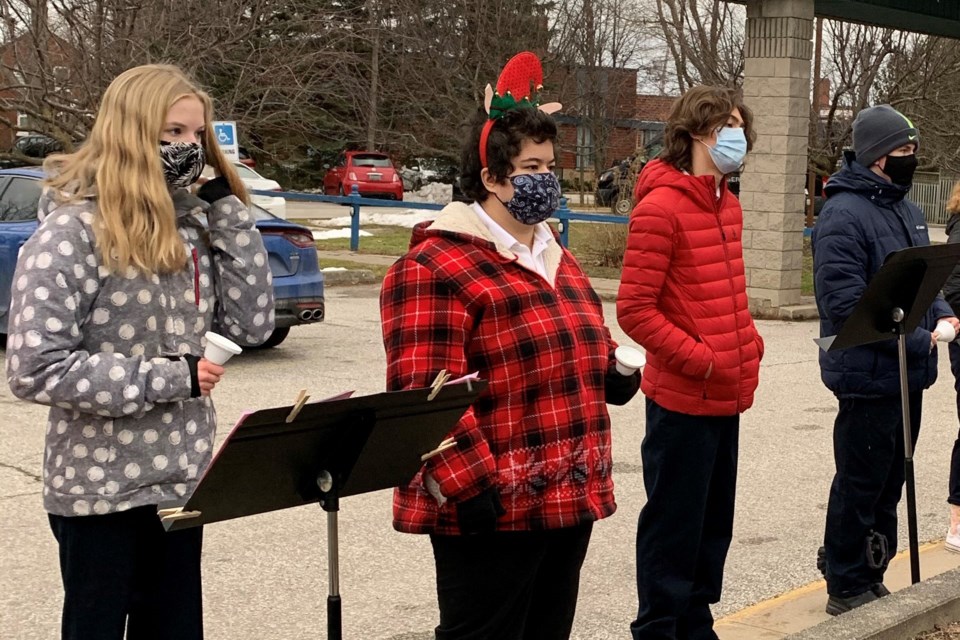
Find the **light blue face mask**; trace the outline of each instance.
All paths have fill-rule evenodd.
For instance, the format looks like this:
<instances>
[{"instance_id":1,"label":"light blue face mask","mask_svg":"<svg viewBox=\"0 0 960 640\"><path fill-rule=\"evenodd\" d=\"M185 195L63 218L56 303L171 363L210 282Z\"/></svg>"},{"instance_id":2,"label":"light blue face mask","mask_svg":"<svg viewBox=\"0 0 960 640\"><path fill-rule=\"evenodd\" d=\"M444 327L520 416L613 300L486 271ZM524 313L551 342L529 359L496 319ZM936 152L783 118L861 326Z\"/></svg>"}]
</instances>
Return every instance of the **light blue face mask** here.
<instances>
[{"instance_id":1,"label":"light blue face mask","mask_svg":"<svg viewBox=\"0 0 960 640\"><path fill-rule=\"evenodd\" d=\"M725 175L736 172L743 163L747 150L747 142L743 128L723 127L718 132L716 145L710 147L701 141L707 148L712 159L718 170Z\"/></svg>"}]
</instances>

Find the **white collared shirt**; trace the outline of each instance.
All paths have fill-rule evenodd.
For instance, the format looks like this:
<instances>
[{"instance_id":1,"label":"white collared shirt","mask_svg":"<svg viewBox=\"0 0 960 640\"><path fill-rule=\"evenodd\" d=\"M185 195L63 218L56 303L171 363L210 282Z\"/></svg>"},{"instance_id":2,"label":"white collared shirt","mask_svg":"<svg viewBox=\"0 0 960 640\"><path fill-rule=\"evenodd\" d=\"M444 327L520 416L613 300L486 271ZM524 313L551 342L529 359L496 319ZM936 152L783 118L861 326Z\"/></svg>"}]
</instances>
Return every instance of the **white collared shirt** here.
<instances>
[{"instance_id":1,"label":"white collared shirt","mask_svg":"<svg viewBox=\"0 0 960 640\"><path fill-rule=\"evenodd\" d=\"M505 247L515 254L520 265L536 273L546 280L551 281L547 271L544 253L550 244L556 241L548 225L544 221L534 226L534 236L532 250L518 240L489 216L479 203L475 202L471 206L478 216L494 237L497 243Z\"/></svg>"}]
</instances>

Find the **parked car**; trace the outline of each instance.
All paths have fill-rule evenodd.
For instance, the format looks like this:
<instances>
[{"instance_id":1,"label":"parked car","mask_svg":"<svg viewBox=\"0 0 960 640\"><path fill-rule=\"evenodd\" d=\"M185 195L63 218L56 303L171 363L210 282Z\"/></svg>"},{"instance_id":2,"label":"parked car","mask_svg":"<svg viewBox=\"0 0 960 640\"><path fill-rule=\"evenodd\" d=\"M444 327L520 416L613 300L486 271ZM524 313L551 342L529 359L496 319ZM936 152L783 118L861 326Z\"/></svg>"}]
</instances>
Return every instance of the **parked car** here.
<instances>
[{"instance_id":1,"label":"parked car","mask_svg":"<svg viewBox=\"0 0 960 640\"><path fill-rule=\"evenodd\" d=\"M283 191L278 182L261 175L246 165L237 162L232 164L248 190L273 191ZM251 202L265 209L274 215L282 219L286 219L286 200L279 196L268 196L257 194L251 194ZM214 177L214 169L207 164L196 185L201 185L208 180Z\"/></svg>"},{"instance_id":2,"label":"parked car","mask_svg":"<svg viewBox=\"0 0 960 640\"><path fill-rule=\"evenodd\" d=\"M403 200L404 187L400 175L396 170L387 154L377 152L359 151L345 151L340 153L335 165L331 167L324 165L328 170L323 180L324 193L328 195L349 195L355 184L361 196L385 198L395 200Z\"/></svg>"},{"instance_id":3,"label":"parked car","mask_svg":"<svg viewBox=\"0 0 960 640\"><path fill-rule=\"evenodd\" d=\"M28 157L41 159L53 153L60 153L63 149L62 144L57 140L44 134L30 134L17 137L14 143L14 150L18 151Z\"/></svg>"},{"instance_id":4,"label":"parked car","mask_svg":"<svg viewBox=\"0 0 960 640\"><path fill-rule=\"evenodd\" d=\"M256 167L256 162L249 153L247 149L241 146L242 147L238 147L238 152L239 162L253 169L257 168Z\"/></svg>"},{"instance_id":5,"label":"parked car","mask_svg":"<svg viewBox=\"0 0 960 640\"><path fill-rule=\"evenodd\" d=\"M400 175L404 187L404 191L416 191L436 178L436 172L430 170L425 168L419 163L419 159L414 158L412 161L401 167L397 170Z\"/></svg>"},{"instance_id":6,"label":"parked car","mask_svg":"<svg viewBox=\"0 0 960 640\"><path fill-rule=\"evenodd\" d=\"M319 267L316 246L312 233L308 228L279 218L257 205L252 205L250 209L268 252L268 262L272 271L276 314L276 328L271 336L261 347L266 348L278 346L288 336L291 326L320 322L325 317L324 279ZM32 168L0 170L0 332L5 332L8 320L11 284L20 248L38 227L37 212L41 189L40 181L44 175L41 170Z\"/></svg>"}]
</instances>

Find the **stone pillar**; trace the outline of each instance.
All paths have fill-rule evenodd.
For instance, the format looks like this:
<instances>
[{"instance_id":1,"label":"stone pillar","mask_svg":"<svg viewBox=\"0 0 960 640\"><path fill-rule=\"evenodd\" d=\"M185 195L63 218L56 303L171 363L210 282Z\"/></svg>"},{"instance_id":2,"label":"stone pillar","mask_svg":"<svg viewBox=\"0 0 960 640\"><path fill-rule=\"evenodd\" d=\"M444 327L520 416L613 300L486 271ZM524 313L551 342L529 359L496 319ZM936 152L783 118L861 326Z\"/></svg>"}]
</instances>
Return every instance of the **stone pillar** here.
<instances>
[{"instance_id":1,"label":"stone pillar","mask_svg":"<svg viewBox=\"0 0 960 640\"><path fill-rule=\"evenodd\" d=\"M757 139L742 176L740 197L744 211L743 247L751 309L761 315L777 315L777 309L800 302L804 213L810 110L811 70L814 0L748 0L745 51L744 100L753 113Z\"/></svg>"}]
</instances>

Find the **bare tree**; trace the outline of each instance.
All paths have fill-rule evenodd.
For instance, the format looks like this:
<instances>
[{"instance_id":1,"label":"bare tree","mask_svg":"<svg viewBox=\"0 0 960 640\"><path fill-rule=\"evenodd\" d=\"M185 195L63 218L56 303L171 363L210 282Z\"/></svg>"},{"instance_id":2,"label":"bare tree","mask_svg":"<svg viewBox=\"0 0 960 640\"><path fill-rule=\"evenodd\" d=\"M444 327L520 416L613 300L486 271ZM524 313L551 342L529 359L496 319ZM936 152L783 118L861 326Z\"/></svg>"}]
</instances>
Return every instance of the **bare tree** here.
<instances>
[{"instance_id":1,"label":"bare tree","mask_svg":"<svg viewBox=\"0 0 960 640\"><path fill-rule=\"evenodd\" d=\"M949 39L924 36L912 36L907 46L894 56L881 75L878 92L881 100L889 103L913 119L921 134L920 156L925 170L960 173L960 129L956 124L960 119L960 42Z\"/></svg>"},{"instance_id":2,"label":"bare tree","mask_svg":"<svg viewBox=\"0 0 960 640\"><path fill-rule=\"evenodd\" d=\"M745 14L743 8L723 0L655 0L645 23L656 27L648 30L651 37L657 39L669 53L675 72L677 88L681 92L692 86L699 84L738 86L742 84L744 69L744 34Z\"/></svg>"},{"instance_id":3,"label":"bare tree","mask_svg":"<svg viewBox=\"0 0 960 640\"><path fill-rule=\"evenodd\" d=\"M871 105L876 99L877 81L891 57L903 50L908 35L894 30L837 21L826 21L824 43L826 50L824 75L830 89L829 103L819 118L819 127L811 133L810 148L811 169L822 176L834 172L845 146L849 145L853 121L859 111Z\"/></svg>"},{"instance_id":4,"label":"bare tree","mask_svg":"<svg viewBox=\"0 0 960 640\"><path fill-rule=\"evenodd\" d=\"M605 156L609 141L617 128L624 126L623 121L632 119L636 116L637 68L645 58L648 44L643 27L643 15L638 3L619 0L573 0L558 5L554 18L555 25L551 62L560 71L553 76L561 81L556 89L566 100L573 98L574 103L565 105L565 113L579 118L577 151L583 165L584 161L592 162L594 171L604 170L612 159Z\"/></svg>"},{"instance_id":5,"label":"bare tree","mask_svg":"<svg viewBox=\"0 0 960 640\"><path fill-rule=\"evenodd\" d=\"M0 110L28 115L29 129L56 138L67 151L86 135L104 88L114 77L128 67L151 62L173 62L194 75L216 97L219 117L236 120L244 137L260 149L281 159L302 144L318 144L323 132L355 125L355 106L366 100L366 92L338 79L342 69L357 65L357 57L344 43L352 36L348 30L333 28L348 10L335 3L306 0L220 1L215 14L202 2L165 3L141 0L0 0L0 15L7 33L0 77ZM7 126L17 128L18 123L7 121Z\"/></svg>"}]
</instances>

